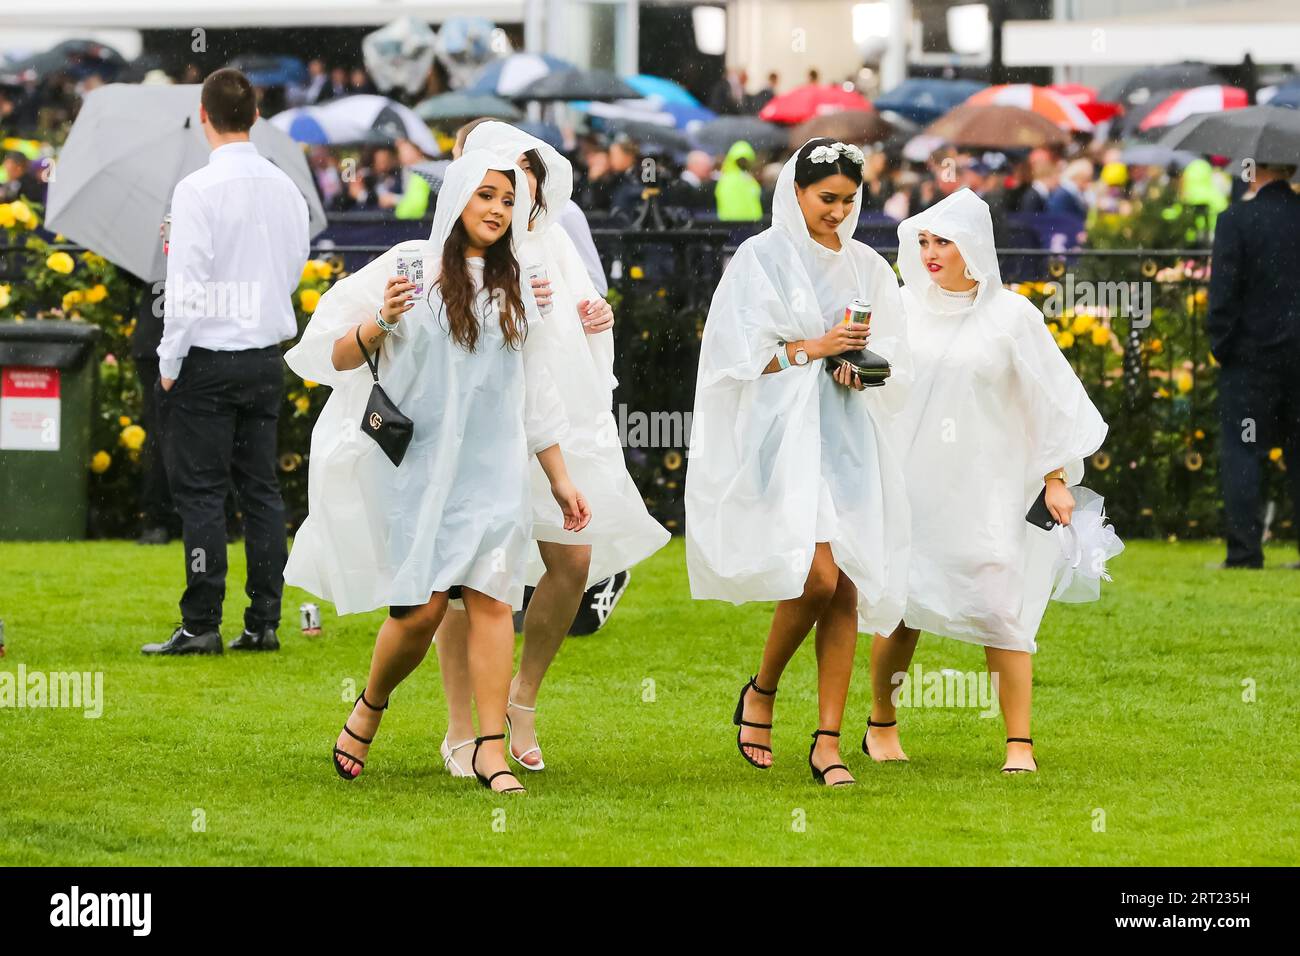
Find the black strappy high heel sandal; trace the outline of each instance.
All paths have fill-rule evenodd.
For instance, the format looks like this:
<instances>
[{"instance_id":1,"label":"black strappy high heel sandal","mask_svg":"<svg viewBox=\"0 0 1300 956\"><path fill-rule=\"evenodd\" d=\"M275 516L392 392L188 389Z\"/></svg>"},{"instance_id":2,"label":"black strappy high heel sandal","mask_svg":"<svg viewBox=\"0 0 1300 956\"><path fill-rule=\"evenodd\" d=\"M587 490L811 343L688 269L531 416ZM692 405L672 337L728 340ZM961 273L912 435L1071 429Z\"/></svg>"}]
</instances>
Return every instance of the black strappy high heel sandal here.
<instances>
[{"instance_id":1,"label":"black strappy high heel sandal","mask_svg":"<svg viewBox=\"0 0 1300 956\"><path fill-rule=\"evenodd\" d=\"M818 729L812 733L812 744L810 748L808 760L814 782L831 786L843 786L855 784L857 781L851 779L837 782L833 784L826 784L825 775L833 769L843 769L848 773L850 769L841 763L836 763L820 769L815 766L812 759L818 736L822 735L840 737L840 732Z\"/></svg>"},{"instance_id":2,"label":"black strappy high heel sandal","mask_svg":"<svg viewBox=\"0 0 1300 956\"><path fill-rule=\"evenodd\" d=\"M742 689L732 722L739 728L737 732L737 745L743 758L753 766L759 769L770 769L770 764L764 765L751 758L744 750L748 747L772 753L771 746L741 741L741 735L744 727L771 730L773 724L748 721L743 719L745 696L751 687L757 692L766 696L775 696L776 690L766 690L758 686L755 681L755 674Z\"/></svg>"},{"instance_id":3,"label":"black strappy high heel sandal","mask_svg":"<svg viewBox=\"0 0 1300 956\"><path fill-rule=\"evenodd\" d=\"M332 762L338 774L344 779L350 781L355 780L359 773L353 774L345 769L341 764L338 758L340 755L353 762L360 768L364 768L364 761L342 750L336 745L333 749ZM375 707L365 697L365 688L354 703L354 710L357 702L363 703L373 711L384 711L388 709L388 701L381 707ZM346 721L342 730L355 740L368 746L372 744L373 738L364 738L351 731Z\"/></svg>"},{"instance_id":4,"label":"black strappy high heel sandal","mask_svg":"<svg viewBox=\"0 0 1300 956\"><path fill-rule=\"evenodd\" d=\"M1036 756L1031 754L1034 761L1034 768L1010 767L1004 766L1001 771L1003 774L1030 773L1038 772L1038 762ZM1026 743L1032 746L1034 742L1032 738L1009 737L1005 739L1007 743L1016 742Z\"/></svg>"},{"instance_id":5,"label":"black strappy high heel sandal","mask_svg":"<svg viewBox=\"0 0 1300 956\"><path fill-rule=\"evenodd\" d=\"M867 723L868 725L868 731L864 733L861 746L862 752L869 757L871 756L868 743L869 728L874 727L883 728L896 726L898 720L892 720L888 722L875 722L869 718ZM887 760L875 761L878 762L908 762L907 760L898 758L892 758Z\"/></svg>"},{"instance_id":6,"label":"black strappy high heel sandal","mask_svg":"<svg viewBox=\"0 0 1300 956\"><path fill-rule=\"evenodd\" d=\"M503 788L499 790L494 790L491 785L492 781L503 775L512 776L518 784L518 778L508 769L498 771L487 778L477 770L476 762L478 752L482 742L490 740L505 740L505 733L476 737L474 741L475 746L471 761L471 766L476 778L481 785L497 793L511 793L515 792L526 793L526 789L521 786Z\"/></svg>"}]
</instances>

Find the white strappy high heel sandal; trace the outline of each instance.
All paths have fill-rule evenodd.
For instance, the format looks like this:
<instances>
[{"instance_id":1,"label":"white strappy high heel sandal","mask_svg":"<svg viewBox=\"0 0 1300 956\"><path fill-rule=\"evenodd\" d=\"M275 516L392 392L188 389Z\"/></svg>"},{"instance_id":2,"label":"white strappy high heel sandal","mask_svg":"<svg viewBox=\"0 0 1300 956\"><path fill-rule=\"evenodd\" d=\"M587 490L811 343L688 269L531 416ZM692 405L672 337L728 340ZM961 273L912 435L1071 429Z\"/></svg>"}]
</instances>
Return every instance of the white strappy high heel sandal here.
<instances>
[{"instance_id":1,"label":"white strappy high heel sandal","mask_svg":"<svg viewBox=\"0 0 1300 956\"><path fill-rule=\"evenodd\" d=\"M450 745L447 737L445 735L439 750L445 767L451 776L462 778L473 778L475 775L471 769L462 767L455 758L456 751L471 745L475 743L475 738L470 738L455 745Z\"/></svg>"},{"instance_id":2,"label":"white strappy high heel sandal","mask_svg":"<svg viewBox=\"0 0 1300 956\"><path fill-rule=\"evenodd\" d=\"M507 712L506 721L506 728L511 737L510 745L507 749L510 756L523 768L530 771L541 771L546 767L542 758L540 745L533 747L521 754L515 754L513 747L513 737L511 723ZM522 711L536 713L536 708L520 705L508 699L508 708L513 707ZM532 753L536 753L539 758L537 764L529 764L522 759Z\"/></svg>"}]
</instances>

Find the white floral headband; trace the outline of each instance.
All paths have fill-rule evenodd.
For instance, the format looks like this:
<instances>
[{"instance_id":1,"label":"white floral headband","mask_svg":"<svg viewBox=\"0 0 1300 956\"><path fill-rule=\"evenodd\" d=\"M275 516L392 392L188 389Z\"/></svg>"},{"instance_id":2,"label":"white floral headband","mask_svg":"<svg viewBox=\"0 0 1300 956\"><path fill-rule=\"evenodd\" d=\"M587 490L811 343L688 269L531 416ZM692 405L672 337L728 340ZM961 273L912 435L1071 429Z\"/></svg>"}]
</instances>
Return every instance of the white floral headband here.
<instances>
[{"instance_id":1,"label":"white floral headband","mask_svg":"<svg viewBox=\"0 0 1300 956\"><path fill-rule=\"evenodd\" d=\"M860 166L864 164L864 155L857 146L838 141L831 145L822 145L817 147L809 154L808 159L814 163L832 163L836 161L839 155L843 155L855 164Z\"/></svg>"}]
</instances>

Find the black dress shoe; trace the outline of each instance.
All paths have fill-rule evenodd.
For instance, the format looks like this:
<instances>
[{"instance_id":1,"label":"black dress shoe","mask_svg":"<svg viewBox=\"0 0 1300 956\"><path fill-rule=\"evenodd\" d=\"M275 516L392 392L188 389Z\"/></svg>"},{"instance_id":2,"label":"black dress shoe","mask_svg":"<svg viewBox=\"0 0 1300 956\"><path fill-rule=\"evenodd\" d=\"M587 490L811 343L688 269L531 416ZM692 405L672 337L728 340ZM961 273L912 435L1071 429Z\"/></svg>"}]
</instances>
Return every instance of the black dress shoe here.
<instances>
[{"instance_id":1,"label":"black dress shoe","mask_svg":"<svg viewBox=\"0 0 1300 956\"><path fill-rule=\"evenodd\" d=\"M143 654L156 655L167 655L220 654L224 652L220 633L216 630L207 630L197 634L187 634L182 626L178 626L166 642L146 644L142 648Z\"/></svg>"},{"instance_id":2,"label":"black dress shoe","mask_svg":"<svg viewBox=\"0 0 1300 956\"><path fill-rule=\"evenodd\" d=\"M137 543L143 545L164 545L169 543L171 537L165 527L151 527L145 529L137 539Z\"/></svg>"},{"instance_id":3,"label":"black dress shoe","mask_svg":"<svg viewBox=\"0 0 1300 956\"><path fill-rule=\"evenodd\" d=\"M280 644L277 637L275 628L266 627L256 631L251 631L244 629L240 636L229 643L228 648L234 651L275 651L280 649Z\"/></svg>"}]
</instances>

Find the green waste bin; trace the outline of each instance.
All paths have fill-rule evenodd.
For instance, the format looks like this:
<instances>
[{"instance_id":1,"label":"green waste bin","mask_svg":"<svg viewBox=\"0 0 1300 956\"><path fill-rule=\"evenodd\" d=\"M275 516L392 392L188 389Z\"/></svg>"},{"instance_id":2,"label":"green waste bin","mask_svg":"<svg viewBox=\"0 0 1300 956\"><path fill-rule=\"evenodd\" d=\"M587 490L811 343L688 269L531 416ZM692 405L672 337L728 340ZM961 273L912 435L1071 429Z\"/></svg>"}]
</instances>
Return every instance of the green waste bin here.
<instances>
[{"instance_id":1,"label":"green waste bin","mask_svg":"<svg viewBox=\"0 0 1300 956\"><path fill-rule=\"evenodd\" d=\"M85 538L87 529L88 483L92 408L98 368L93 359L99 328L88 323L56 320L0 321L0 540L64 540Z\"/></svg>"}]
</instances>

